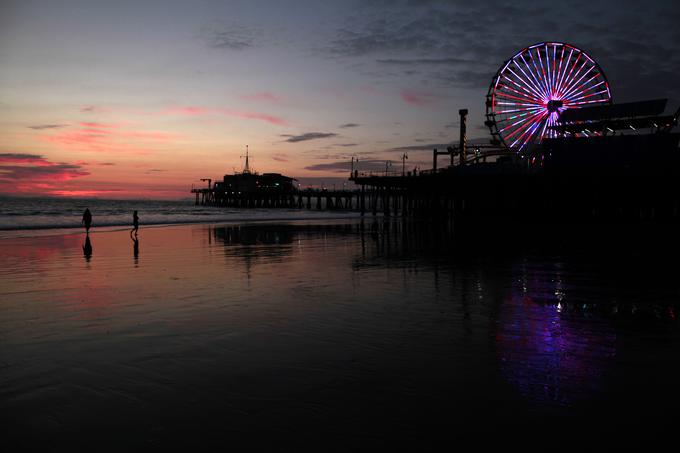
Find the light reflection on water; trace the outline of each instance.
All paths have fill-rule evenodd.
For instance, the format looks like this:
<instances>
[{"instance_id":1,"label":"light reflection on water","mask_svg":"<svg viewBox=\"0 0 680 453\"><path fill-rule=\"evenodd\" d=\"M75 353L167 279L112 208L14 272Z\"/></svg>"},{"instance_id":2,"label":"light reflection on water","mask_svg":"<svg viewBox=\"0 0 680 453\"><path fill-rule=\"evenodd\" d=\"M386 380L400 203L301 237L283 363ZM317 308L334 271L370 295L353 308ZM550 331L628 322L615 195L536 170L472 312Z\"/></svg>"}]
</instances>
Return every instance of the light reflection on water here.
<instances>
[{"instance_id":1,"label":"light reflection on water","mask_svg":"<svg viewBox=\"0 0 680 453\"><path fill-rule=\"evenodd\" d=\"M474 436L482 429L501 429L512 421L541 423L543 415L600 415L637 421L635 411L662 404L632 380L644 366L646 378L661 388L677 376L677 284L670 276L676 271L632 243L628 248L576 241L560 246L547 247L444 225L396 221L351 221L141 229L137 244L124 232L91 233L92 257L85 259L80 235L3 240L1 331L0 395L17 433L37 432L65 443L88 431L78 442L122 428L128 433L124 444L164 443L182 426L184 430L212 438L225 425L240 436L267 431L294 443L311 429L320 437L341 431L345 440L336 448L351 447L354 439L379 440L396 431L407 437L456 421L458 436ZM619 405L624 387L629 408Z\"/></svg>"}]
</instances>

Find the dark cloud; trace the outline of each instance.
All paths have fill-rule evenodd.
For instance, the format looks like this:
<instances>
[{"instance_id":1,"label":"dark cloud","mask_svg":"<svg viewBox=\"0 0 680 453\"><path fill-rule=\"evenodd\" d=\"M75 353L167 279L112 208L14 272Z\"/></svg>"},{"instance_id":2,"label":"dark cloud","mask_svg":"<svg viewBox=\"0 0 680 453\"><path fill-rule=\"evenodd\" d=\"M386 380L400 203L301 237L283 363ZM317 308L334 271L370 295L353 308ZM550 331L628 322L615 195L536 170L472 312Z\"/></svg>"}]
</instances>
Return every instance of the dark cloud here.
<instances>
[{"instance_id":1,"label":"dark cloud","mask_svg":"<svg viewBox=\"0 0 680 453\"><path fill-rule=\"evenodd\" d=\"M0 163L27 163L44 162L44 158L40 155L35 154L19 153L0 153Z\"/></svg>"},{"instance_id":2,"label":"dark cloud","mask_svg":"<svg viewBox=\"0 0 680 453\"><path fill-rule=\"evenodd\" d=\"M298 135L291 135L285 134L280 136L285 137L289 137L284 141L288 142L293 143L312 140L335 137L339 134L334 133L316 132L311 132Z\"/></svg>"},{"instance_id":3,"label":"dark cloud","mask_svg":"<svg viewBox=\"0 0 680 453\"><path fill-rule=\"evenodd\" d=\"M331 189L335 188L351 190L357 188L355 184L349 181L346 176L344 177L311 177L302 176L296 177L302 189L311 187L315 188L319 188L323 187Z\"/></svg>"},{"instance_id":4,"label":"dark cloud","mask_svg":"<svg viewBox=\"0 0 680 453\"><path fill-rule=\"evenodd\" d=\"M339 128L350 128L359 127L360 125L361 124L353 123L347 123L339 126Z\"/></svg>"},{"instance_id":5,"label":"dark cloud","mask_svg":"<svg viewBox=\"0 0 680 453\"><path fill-rule=\"evenodd\" d=\"M36 125L28 126L28 128L36 130L55 129L64 127L67 125L59 124L42 124L40 125Z\"/></svg>"},{"instance_id":6,"label":"dark cloud","mask_svg":"<svg viewBox=\"0 0 680 453\"><path fill-rule=\"evenodd\" d=\"M234 50L244 50L255 46L254 32L252 30L239 25L225 26L227 25L214 25L204 27L199 34L208 47L219 49Z\"/></svg>"},{"instance_id":7,"label":"dark cloud","mask_svg":"<svg viewBox=\"0 0 680 453\"><path fill-rule=\"evenodd\" d=\"M390 58L388 59L377 59L376 62L384 65L407 66L442 65L476 64L476 61L456 58L416 58L408 59Z\"/></svg>"},{"instance_id":8,"label":"dark cloud","mask_svg":"<svg viewBox=\"0 0 680 453\"><path fill-rule=\"evenodd\" d=\"M680 52L676 51L680 34L680 4L672 0L655 0L653 8L643 8L633 0L622 0L614 5L609 2L578 0L566 3L538 3L520 0L510 3L500 0L492 0L482 3L414 1L394 1L388 6L379 2L366 2L337 30L323 54L334 58L351 59L356 69L377 78L412 77L416 82L427 81L447 86L478 90L486 88L503 62L528 45L552 39L573 44L589 53L600 65L609 79L615 99L622 101L634 99L657 97L680 98L680 87L677 76L680 71Z\"/></svg>"},{"instance_id":9,"label":"dark cloud","mask_svg":"<svg viewBox=\"0 0 680 453\"><path fill-rule=\"evenodd\" d=\"M345 172L348 173L351 171L351 162L346 160L344 161L340 161L329 163L317 164L305 167L306 170L315 171L323 171L341 173ZM385 171L386 160L360 160L355 165L355 169L362 171Z\"/></svg>"},{"instance_id":10,"label":"dark cloud","mask_svg":"<svg viewBox=\"0 0 680 453\"><path fill-rule=\"evenodd\" d=\"M72 179L77 177L86 176L90 174L79 165L64 163L54 163L49 161L40 155L19 153L2 153L0 156L0 181L6 183L10 181L44 180L62 181Z\"/></svg>"},{"instance_id":11,"label":"dark cloud","mask_svg":"<svg viewBox=\"0 0 680 453\"><path fill-rule=\"evenodd\" d=\"M436 148L437 149L446 149L447 146L451 146L451 144L433 143L428 144L419 144L399 147L393 148L387 151L401 152L418 151L431 151Z\"/></svg>"},{"instance_id":12,"label":"dark cloud","mask_svg":"<svg viewBox=\"0 0 680 453\"><path fill-rule=\"evenodd\" d=\"M80 111L84 113L89 113L96 112L101 110L100 107L93 105L85 105L80 108Z\"/></svg>"},{"instance_id":13,"label":"dark cloud","mask_svg":"<svg viewBox=\"0 0 680 453\"><path fill-rule=\"evenodd\" d=\"M280 153L278 154L274 154L272 157L273 160L280 162L289 162L289 160L288 155Z\"/></svg>"},{"instance_id":14,"label":"dark cloud","mask_svg":"<svg viewBox=\"0 0 680 453\"><path fill-rule=\"evenodd\" d=\"M346 143L342 144L336 144L333 146L340 147L351 147L358 146L358 144L356 143Z\"/></svg>"}]
</instances>

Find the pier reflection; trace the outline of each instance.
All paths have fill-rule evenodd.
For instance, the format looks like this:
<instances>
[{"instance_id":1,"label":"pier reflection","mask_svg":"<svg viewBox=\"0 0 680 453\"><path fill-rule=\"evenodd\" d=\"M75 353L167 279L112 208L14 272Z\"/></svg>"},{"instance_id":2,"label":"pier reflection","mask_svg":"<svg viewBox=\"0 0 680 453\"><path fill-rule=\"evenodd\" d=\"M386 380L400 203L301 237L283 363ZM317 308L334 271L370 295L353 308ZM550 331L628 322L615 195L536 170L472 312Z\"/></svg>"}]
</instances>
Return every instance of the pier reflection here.
<instances>
[{"instance_id":1,"label":"pier reflection","mask_svg":"<svg viewBox=\"0 0 680 453\"><path fill-rule=\"evenodd\" d=\"M361 225L361 253L354 258L353 267L357 271L379 267L399 267L410 273L430 273L435 292L449 305L441 310L452 310L460 316L463 329L478 329L485 319L491 321L489 332L499 369L505 380L527 401L541 407L583 405L600 396L607 376L614 372L617 361L624 361L635 352L623 348L640 329L649 329L653 336L677 327L676 313L679 305L671 284L673 269L659 254L677 250L677 243L658 237L654 239L667 248L649 247L648 235L632 236L625 230L616 235L604 230L573 231L555 240L559 232L514 229L511 233L495 234L483 225L456 225L444 222L439 224L382 220Z\"/></svg>"}]
</instances>

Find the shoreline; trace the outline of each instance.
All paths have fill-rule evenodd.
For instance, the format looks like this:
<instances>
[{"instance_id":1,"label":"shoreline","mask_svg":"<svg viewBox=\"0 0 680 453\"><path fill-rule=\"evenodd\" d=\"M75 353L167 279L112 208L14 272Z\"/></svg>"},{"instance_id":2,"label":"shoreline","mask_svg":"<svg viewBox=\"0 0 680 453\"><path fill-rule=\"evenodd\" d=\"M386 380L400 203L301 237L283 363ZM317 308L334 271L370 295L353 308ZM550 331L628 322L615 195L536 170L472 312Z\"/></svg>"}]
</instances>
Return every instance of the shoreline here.
<instances>
[{"instance_id":1,"label":"shoreline","mask_svg":"<svg viewBox=\"0 0 680 453\"><path fill-rule=\"evenodd\" d=\"M314 222L323 221L354 220L362 218L358 212L344 212L329 216L307 216L260 218L250 218L244 217L231 220L227 219L220 219L198 220L186 222L172 222L145 224L141 222L139 230L175 227L185 227L203 225L233 225L257 223L258 224L276 222L280 223L301 222L310 221ZM50 228L38 227L34 228L0 229L0 240L23 238L55 236L65 236L85 233L83 225L77 227L58 227ZM119 225L91 226L90 235L99 232L113 232L131 230L133 225Z\"/></svg>"}]
</instances>

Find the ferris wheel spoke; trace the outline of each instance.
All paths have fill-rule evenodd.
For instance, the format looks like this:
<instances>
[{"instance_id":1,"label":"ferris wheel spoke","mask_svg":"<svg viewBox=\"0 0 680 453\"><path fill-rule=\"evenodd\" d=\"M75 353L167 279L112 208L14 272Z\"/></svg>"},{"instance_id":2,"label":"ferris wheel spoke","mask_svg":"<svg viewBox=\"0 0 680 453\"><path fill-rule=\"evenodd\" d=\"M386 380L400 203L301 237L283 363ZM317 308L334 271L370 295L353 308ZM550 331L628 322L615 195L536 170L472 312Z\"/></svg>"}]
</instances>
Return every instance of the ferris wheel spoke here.
<instances>
[{"instance_id":1,"label":"ferris wheel spoke","mask_svg":"<svg viewBox=\"0 0 680 453\"><path fill-rule=\"evenodd\" d=\"M597 73L591 77L578 85L573 85L575 86L563 95L564 99L569 99L584 93L604 83L604 80L600 81L601 82L594 84L590 83L601 75Z\"/></svg>"},{"instance_id":2,"label":"ferris wheel spoke","mask_svg":"<svg viewBox=\"0 0 680 453\"><path fill-rule=\"evenodd\" d=\"M514 100L519 101L526 104L535 105L540 105L540 103L534 99L528 98L505 92L501 93L498 93L497 97L507 100Z\"/></svg>"},{"instance_id":3,"label":"ferris wheel spoke","mask_svg":"<svg viewBox=\"0 0 680 453\"><path fill-rule=\"evenodd\" d=\"M506 76L504 76L507 81L511 83L518 88L523 91L519 91L513 88L507 84L504 84L500 89L504 89L512 92L520 96L524 97L528 100L531 100L538 103L541 100L532 93L528 92L519 85L512 79Z\"/></svg>"},{"instance_id":4,"label":"ferris wheel spoke","mask_svg":"<svg viewBox=\"0 0 680 453\"><path fill-rule=\"evenodd\" d=\"M568 94L563 98L570 101L576 100L573 98L576 96L582 95L588 92L595 89L599 86L603 85L605 82L604 80L586 87L587 83L594 79L594 78L598 76L595 76L580 86L585 88L583 88Z\"/></svg>"},{"instance_id":5,"label":"ferris wheel spoke","mask_svg":"<svg viewBox=\"0 0 680 453\"><path fill-rule=\"evenodd\" d=\"M553 46L553 70L552 79L553 81L552 86L552 90L554 94L556 90L557 65L557 46Z\"/></svg>"},{"instance_id":6,"label":"ferris wheel spoke","mask_svg":"<svg viewBox=\"0 0 680 453\"><path fill-rule=\"evenodd\" d=\"M506 138L509 139L516 135L518 133L529 128L533 124L537 121L539 121L542 116L545 115L545 111L539 111L528 117L527 120L534 120L526 122L520 125L507 135Z\"/></svg>"},{"instance_id":7,"label":"ferris wheel spoke","mask_svg":"<svg viewBox=\"0 0 680 453\"><path fill-rule=\"evenodd\" d=\"M549 88L545 74L545 71L543 65L542 59L540 55L540 51L536 48L535 47L536 54L539 61L540 66L540 70L536 65L537 74L538 72L540 79L548 98L550 93ZM531 60L534 62L534 66L535 64L535 60Z\"/></svg>"},{"instance_id":8,"label":"ferris wheel spoke","mask_svg":"<svg viewBox=\"0 0 680 453\"><path fill-rule=\"evenodd\" d=\"M536 85L534 83L526 74L518 64L518 69L524 74L525 78L523 78L513 71L512 68L508 68L508 71L512 73L519 80L528 87L529 90L536 95L537 99L543 99L544 95L540 93L540 88Z\"/></svg>"},{"instance_id":9,"label":"ferris wheel spoke","mask_svg":"<svg viewBox=\"0 0 680 453\"><path fill-rule=\"evenodd\" d=\"M539 80L538 76L537 76L532 68L532 65L535 69L535 64L532 59L532 64L527 63L523 55L519 55L521 59L539 90L543 98L548 98L548 93L547 93ZM518 66L522 72L526 74L519 65Z\"/></svg>"},{"instance_id":10,"label":"ferris wheel spoke","mask_svg":"<svg viewBox=\"0 0 680 453\"><path fill-rule=\"evenodd\" d=\"M542 73L544 82L546 86L546 90L550 97L552 97L552 92L550 70L550 62L549 53L546 45L544 46L545 56L545 65L542 64L543 62L541 56L541 52L537 49L539 56L539 58L542 65Z\"/></svg>"},{"instance_id":11,"label":"ferris wheel spoke","mask_svg":"<svg viewBox=\"0 0 680 453\"><path fill-rule=\"evenodd\" d=\"M570 53L565 62L561 57L560 66L564 63L564 70L562 73L561 67L559 72L561 73L558 78L556 89L556 93L559 97L562 82L566 76L573 53L574 49L570 49ZM564 55L564 46L563 48L562 55Z\"/></svg>"},{"instance_id":12,"label":"ferris wheel spoke","mask_svg":"<svg viewBox=\"0 0 680 453\"><path fill-rule=\"evenodd\" d=\"M523 108L515 109L500 111L495 114L498 115L506 115L510 113L513 113L525 111L536 111L541 110L544 108L542 107L525 107Z\"/></svg>"},{"instance_id":13,"label":"ferris wheel spoke","mask_svg":"<svg viewBox=\"0 0 680 453\"><path fill-rule=\"evenodd\" d=\"M514 106L527 107L539 107L534 103L530 103L516 102L498 102L497 100L496 104L499 105L509 106L516 107ZM498 94L498 98L502 95ZM541 108L543 108L542 105Z\"/></svg>"},{"instance_id":14,"label":"ferris wheel spoke","mask_svg":"<svg viewBox=\"0 0 680 453\"><path fill-rule=\"evenodd\" d=\"M554 88L553 83L554 79L553 76L555 61L554 55L552 61L550 59L550 51L548 46L546 43L545 47L546 59L547 64L546 65L547 74L549 85L549 90L552 99L554 92Z\"/></svg>"},{"instance_id":15,"label":"ferris wheel spoke","mask_svg":"<svg viewBox=\"0 0 680 453\"><path fill-rule=\"evenodd\" d=\"M531 123L525 128L523 133L518 137L514 140L511 146L513 147L519 143L520 143L520 145L517 151L521 151L524 147L526 144L528 140L526 141L523 140L526 135L531 132L537 127L538 123Z\"/></svg>"},{"instance_id":16,"label":"ferris wheel spoke","mask_svg":"<svg viewBox=\"0 0 680 453\"><path fill-rule=\"evenodd\" d=\"M548 120L544 122L542 130L538 137L539 141L542 141L545 135L546 129L549 124L551 125L552 119L552 115Z\"/></svg>"},{"instance_id":17,"label":"ferris wheel spoke","mask_svg":"<svg viewBox=\"0 0 680 453\"><path fill-rule=\"evenodd\" d=\"M524 76L523 78L518 74L511 68L507 68L515 77L527 86L530 90L536 94L538 98L542 99L544 97L544 93L542 93L540 86L535 82L534 78L529 76L519 63L515 63L517 68Z\"/></svg>"},{"instance_id":18,"label":"ferris wheel spoke","mask_svg":"<svg viewBox=\"0 0 680 453\"><path fill-rule=\"evenodd\" d=\"M507 70L516 77L518 81L522 82L526 86L520 85L517 81L505 74L502 76L504 77L519 89L523 91L529 96L536 98L538 100L542 99L542 97L539 92L538 92L529 84L510 68Z\"/></svg>"},{"instance_id":19,"label":"ferris wheel spoke","mask_svg":"<svg viewBox=\"0 0 680 453\"><path fill-rule=\"evenodd\" d=\"M572 106L576 106L589 104L602 103L609 102L609 99L594 99L596 100L582 101L569 104Z\"/></svg>"},{"instance_id":20,"label":"ferris wheel spoke","mask_svg":"<svg viewBox=\"0 0 680 453\"><path fill-rule=\"evenodd\" d=\"M571 77L581 57L581 53L579 53L576 57L570 69L568 74L563 79L561 84L558 88L558 92L562 92L568 85L568 81ZM565 74L566 72L566 67L565 69Z\"/></svg>"},{"instance_id":21,"label":"ferris wheel spoke","mask_svg":"<svg viewBox=\"0 0 680 453\"><path fill-rule=\"evenodd\" d=\"M570 85L570 87L567 91L567 92L571 92L578 87L582 80L591 72L592 68L593 67L588 67L579 78L572 81ZM595 77L600 74L595 73Z\"/></svg>"},{"instance_id":22,"label":"ferris wheel spoke","mask_svg":"<svg viewBox=\"0 0 680 453\"><path fill-rule=\"evenodd\" d=\"M583 64L579 67L570 80L568 80L564 87L565 91L570 91L574 86L580 82L584 76L588 74L588 70L584 71L582 75L581 74L579 78L579 75L588 62L584 60Z\"/></svg>"},{"instance_id":23,"label":"ferris wheel spoke","mask_svg":"<svg viewBox=\"0 0 680 453\"><path fill-rule=\"evenodd\" d=\"M537 131L541 124L545 122L545 120L542 120L535 123L522 134L518 139L519 140L525 139L520 147L519 150L520 152L523 148L525 146L530 142L536 131Z\"/></svg>"},{"instance_id":24,"label":"ferris wheel spoke","mask_svg":"<svg viewBox=\"0 0 680 453\"><path fill-rule=\"evenodd\" d=\"M531 112L526 112L525 116L520 120L510 124L506 125L507 121L503 122L499 131L502 135L506 131L505 138L507 139L511 138L524 130L529 127L537 121L539 121L545 114L544 109Z\"/></svg>"},{"instance_id":25,"label":"ferris wheel spoke","mask_svg":"<svg viewBox=\"0 0 680 453\"><path fill-rule=\"evenodd\" d=\"M526 111L528 112L520 113L519 113L516 115L509 116L503 120L503 123L507 122L512 121L515 119L523 117L532 113L534 113L531 111Z\"/></svg>"},{"instance_id":26,"label":"ferris wheel spoke","mask_svg":"<svg viewBox=\"0 0 680 453\"><path fill-rule=\"evenodd\" d=\"M597 92L579 97L579 98L574 99L574 101L580 101L597 95L606 93L607 91L608 90L603 90L598 92ZM576 105L579 103L571 103L571 105Z\"/></svg>"},{"instance_id":27,"label":"ferris wheel spoke","mask_svg":"<svg viewBox=\"0 0 680 453\"><path fill-rule=\"evenodd\" d=\"M499 130L499 132L503 132L508 129L523 123L532 119L532 116L534 116L538 113L539 114L542 112L538 112L533 115L528 117L523 118L515 122L510 124Z\"/></svg>"},{"instance_id":28,"label":"ferris wheel spoke","mask_svg":"<svg viewBox=\"0 0 680 453\"><path fill-rule=\"evenodd\" d=\"M539 103L536 100L524 97L518 96L503 92L497 94L497 97L505 99L509 99L516 100L523 102L527 102L532 105L536 105Z\"/></svg>"}]
</instances>

